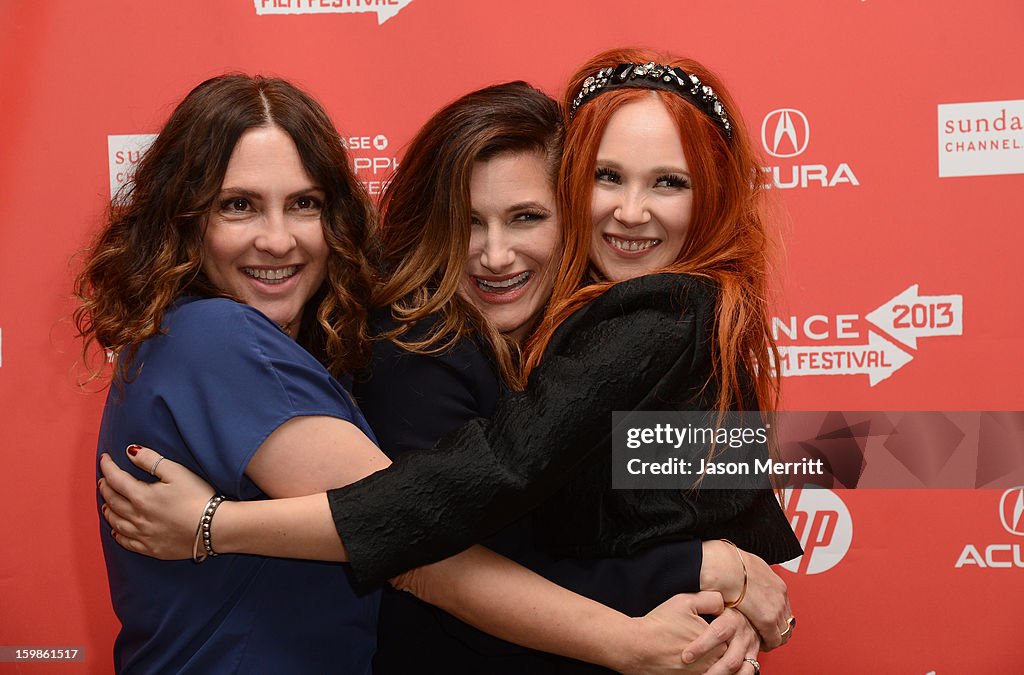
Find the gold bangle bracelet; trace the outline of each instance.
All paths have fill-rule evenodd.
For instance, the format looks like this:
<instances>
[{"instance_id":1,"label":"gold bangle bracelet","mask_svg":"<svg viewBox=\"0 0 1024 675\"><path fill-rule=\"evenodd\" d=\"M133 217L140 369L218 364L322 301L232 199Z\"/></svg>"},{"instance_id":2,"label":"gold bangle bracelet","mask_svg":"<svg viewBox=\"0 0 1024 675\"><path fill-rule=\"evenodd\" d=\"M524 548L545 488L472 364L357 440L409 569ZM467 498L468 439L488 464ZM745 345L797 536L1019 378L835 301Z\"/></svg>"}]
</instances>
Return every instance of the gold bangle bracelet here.
<instances>
[{"instance_id":1,"label":"gold bangle bracelet","mask_svg":"<svg viewBox=\"0 0 1024 675\"><path fill-rule=\"evenodd\" d=\"M731 541L723 538L722 541L732 546L736 551L741 567L743 574L743 578L741 590L738 597L734 601L725 603L724 608L735 608L742 602L746 595L748 584L748 575L746 566L741 553L737 545Z\"/></svg>"}]
</instances>

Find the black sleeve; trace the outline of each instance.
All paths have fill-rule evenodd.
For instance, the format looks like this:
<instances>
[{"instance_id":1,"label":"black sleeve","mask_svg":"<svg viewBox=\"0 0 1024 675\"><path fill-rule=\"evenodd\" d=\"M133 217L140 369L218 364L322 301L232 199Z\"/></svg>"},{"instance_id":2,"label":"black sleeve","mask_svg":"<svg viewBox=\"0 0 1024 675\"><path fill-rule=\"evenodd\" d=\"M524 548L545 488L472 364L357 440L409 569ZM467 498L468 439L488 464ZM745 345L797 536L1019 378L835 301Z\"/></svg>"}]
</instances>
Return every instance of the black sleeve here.
<instances>
[{"instance_id":1,"label":"black sleeve","mask_svg":"<svg viewBox=\"0 0 1024 675\"><path fill-rule=\"evenodd\" d=\"M612 429L607 411L636 409L654 405L660 381L681 379L680 372L690 372L696 359L706 359L704 331L714 304L702 285L668 285L645 278L617 285L571 317L554 336L541 365L532 373L527 390L503 398L491 420L476 419L441 440L432 451L406 455L386 470L328 494L337 529L349 553L352 569L361 583L376 584L406 570L448 557L489 535L539 505L568 481L582 464L590 460ZM697 291L701 301L694 302L687 290Z\"/></svg>"}]
</instances>

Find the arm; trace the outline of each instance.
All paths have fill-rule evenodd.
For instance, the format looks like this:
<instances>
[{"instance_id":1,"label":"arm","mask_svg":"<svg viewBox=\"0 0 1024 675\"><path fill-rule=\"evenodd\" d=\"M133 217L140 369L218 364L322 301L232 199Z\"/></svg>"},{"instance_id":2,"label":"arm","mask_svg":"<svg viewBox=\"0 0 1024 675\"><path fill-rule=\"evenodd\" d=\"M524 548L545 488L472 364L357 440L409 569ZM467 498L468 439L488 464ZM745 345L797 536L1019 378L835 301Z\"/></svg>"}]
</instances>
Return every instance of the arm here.
<instances>
[{"instance_id":1,"label":"arm","mask_svg":"<svg viewBox=\"0 0 1024 675\"><path fill-rule=\"evenodd\" d=\"M476 547L448 560L410 573L396 581L423 599L494 635L529 647L597 663L625 672L702 671L720 654L684 667L679 650L707 626L697 614L720 611L721 601L717 594L678 596L641 619L631 619L615 611L556 586L528 570L482 548ZM169 535L179 541L176 557L189 557L195 517L184 517L186 503L200 511L213 490L187 469L169 460L162 461L158 471L160 481L150 484L136 480L103 457L101 493L119 513L104 512L115 531L118 542L132 550L149 554L148 535L139 530L152 522L179 523L179 531ZM215 548L222 553L230 552L230 542L221 539L222 519L236 518L241 526L263 531L270 541L286 540L296 528L311 527L330 534L335 544L311 551L311 558L344 559L344 553L331 522L325 498L321 495L270 501L226 502L218 512L213 527ZM140 467L151 467L159 455L143 447L130 459ZM363 437L368 455L376 448ZM166 513L179 514L168 519ZM161 542L161 534L152 539Z\"/></svg>"},{"instance_id":2,"label":"arm","mask_svg":"<svg viewBox=\"0 0 1024 675\"><path fill-rule=\"evenodd\" d=\"M466 336L444 351L436 354L419 354L406 351L387 341L375 344L372 377L357 384L354 393L384 452L394 459L405 453L428 451L438 439L474 418L492 416L501 392L499 376L477 341ZM494 544L499 552L509 555L556 584L632 616L641 616L673 594L698 592L701 561L701 542L697 540L667 542L626 557L579 559L564 559L543 554L523 539L512 546L510 536L499 534L497 540L487 540L487 545ZM417 339L429 331L430 325L418 328ZM524 524L516 526L520 535L532 527ZM451 624L448 630L459 630L458 625Z\"/></svg>"},{"instance_id":3,"label":"arm","mask_svg":"<svg viewBox=\"0 0 1024 675\"><path fill-rule=\"evenodd\" d=\"M367 585L452 554L489 535L534 508L577 476L583 466L600 458L611 429L611 410L656 409L665 405L664 396L679 396L679 391L661 391L661 383L684 381L695 366L709 363L707 328L711 323L714 304L710 290L691 280L684 285L666 284L663 278L646 277L617 286L573 316L559 331L530 380L527 391L503 398L491 421L476 420L444 438L432 452L401 457L391 469L329 494L335 523L351 556L354 574Z\"/></svg>"},{"instance_id":4,"label":"arm","mask_svg":"<svg viewBox=\"0 0 1024 675\"><path fill-rule=\"evenodd\" d=\"M786 585L761 558L738 548L722 540L703 541L703 562L700 575L700 587L702 591L718 591L726 603L732 603L739 599L736 609L746 617L760 635L763 649L770 650L786 643L791 635L786 629L788 620L792 615Z\"/></svg>"},{"instance_id":5,"label":"arm","mask_svg":"<svg viewBox=\"0 0 1024 675\"><path fill-rule=\"evenodd\" d=\"M479 546L475 546L463 553L438 563L413 570L396 581L397 585L442 608L464 621L503 639L537 649L597 663L621 672L646 672L663 668L690 672L682 663L674 634L703 633L708 625L695 614L721 612L721 597L713 593L675 596L641 619L630 619L593 601L579 602L579 596L551 584L541 577ZM702 672L725 651L720 649L698 663L691 663L694 672ZM500 621L496 622L491 602L504 609ZM549 624L548 632L535 630L537 623ZM494 558L495 565L482 564L487 557ZM515 584L502 583L507 580L515 580Z\"/></svg>"}]
</instances>

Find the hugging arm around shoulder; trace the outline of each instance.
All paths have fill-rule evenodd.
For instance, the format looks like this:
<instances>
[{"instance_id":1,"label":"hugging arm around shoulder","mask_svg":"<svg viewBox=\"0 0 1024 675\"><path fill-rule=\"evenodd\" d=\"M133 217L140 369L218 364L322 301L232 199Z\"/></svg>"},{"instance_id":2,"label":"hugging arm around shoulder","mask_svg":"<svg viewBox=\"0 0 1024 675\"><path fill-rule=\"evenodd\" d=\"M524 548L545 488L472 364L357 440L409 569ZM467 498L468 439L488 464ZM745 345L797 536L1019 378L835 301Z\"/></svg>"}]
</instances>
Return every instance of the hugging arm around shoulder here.
<instances>
[{"instance_id":1,"label":"hugging arm around shoulder","mask_svg":"<svg viewBox=\"0 0 1024 675\"><path fill-rule=\"evenodd\" d=\"M714 291L706 282L676 275L654 275L619 284L572 316L554 336L538 369L532 374L526 391L503 398L491 420L476 419L443 438L431 451L402 456L391 468L328 494L335 523L349 553L353 571L361 583L376 584L406 570L450 556L532 510L557 491L601 451L611 433L611 410L658 409L657 395L664 381L687 380L709 360L707 331L714 317Z\"/></svg>"}]
</instances>

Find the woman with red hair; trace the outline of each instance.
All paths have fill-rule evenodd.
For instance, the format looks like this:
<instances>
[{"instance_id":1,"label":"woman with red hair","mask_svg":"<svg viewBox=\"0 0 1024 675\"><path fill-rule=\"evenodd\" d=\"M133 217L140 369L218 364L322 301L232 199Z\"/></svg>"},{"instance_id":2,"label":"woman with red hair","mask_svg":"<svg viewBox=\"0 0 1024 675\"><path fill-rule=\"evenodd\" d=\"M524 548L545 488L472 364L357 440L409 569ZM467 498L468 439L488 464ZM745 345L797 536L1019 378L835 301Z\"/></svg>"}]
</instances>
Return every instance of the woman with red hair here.
<instances>
[{"instance_id":1,"label":"woman with red hair","mask_svg":"<svg viewBox=\"0 0 1024 675\"><path fill-rule=\"evenodd\" d=\"M785 642L795 624L778 582L765 565L800 555L800 548L769 486L754 490L611 490L610 412L617 410L774 410L778 383L768 365L775 350L769 330L766 295L770 237L758 162L733 102L718 79L700 64L641 50L618 50L596 56L572 78L564 104L570 119L559 185L566 251L550 305L527 350L524 390L504 397L491 420L477 420L441 440L432 452L407 455L386 470L327 494L283 502L231 503L220 507L215 535L218 551L351 561L354 576L367 586L453 554L532 511L539 547L552 556L580 560L634 555L664 541L705 540L705 569L721 569L710 560L728 554L743 568L743 583L721 589L725 602L753 619L767 648ZM124 545L159 557L173 555L162 537L186 538L193 505L204 503L212 490L177 467L164 465L170 483L138 487L115 472L107 475L112 488L127 495L134 511L111 517ZM757 671L757 643L737 638L722 667L739 672ZM746 618L726 609L727 632L743 631ZM173 504L177 511L155 526L151 516ZM710 541L726 536L744 549L737 558L729 543ZM403 582L419 589L415 569Z\"/></svg>"}]
</instances>

